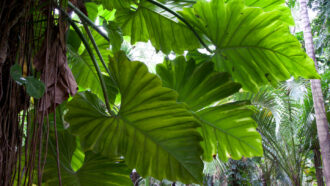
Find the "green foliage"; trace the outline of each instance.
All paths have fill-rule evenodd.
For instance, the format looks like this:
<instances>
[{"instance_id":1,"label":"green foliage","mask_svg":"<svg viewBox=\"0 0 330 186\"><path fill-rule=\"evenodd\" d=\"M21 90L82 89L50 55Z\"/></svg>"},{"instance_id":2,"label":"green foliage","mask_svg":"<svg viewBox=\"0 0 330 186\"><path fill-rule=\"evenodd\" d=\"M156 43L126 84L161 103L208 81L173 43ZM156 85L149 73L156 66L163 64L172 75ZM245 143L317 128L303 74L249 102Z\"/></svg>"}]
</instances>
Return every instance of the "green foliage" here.
<instances>
[{"instance_id":1,"label":"green foliage","mask_svg":"<svg viewBox=\"0 0 330 186\"><path fill-rule=\"evenodd\" d=\"M292 183L296 184L302 181L303 177L303 168L307 165L306 160L309 155L311 150L317 146L315 122L313 114L313 107L312 96L301 91L307 85L296 80L297 81L284 83L276 89L271 87L266 87L260 90L257 94L245 93L238 93L235 97L236 99L241 100L248 99L256 106L256 112L253 117L258 124L258 129L262 137L264 153L264 162L261 166L268 181L280 178L271 178L272 174L279 174L277 176L286 177L290 179ZM281 180L282 184L286 183L285 179ZM301 90L296 94L292 93L297 90Z\"/></svg>"},{"instance_id":2,"label":"green foliage","mask_svg":"<svg viewBox=\"0 0 330 186\"><path fill-rule=\"evenodd\" d=\"M130 168L136 168L140 175L145 176L150 175L158 179L167 178L173 180L179 180L186 183L195 182L200 182L202 178L202 162L200 158L202 151L199 143L202 138L196 129L199 125L193 117L186 109L185 105L176 102L177 96L173 90L161 87L161 82L156 75L148 73L146 66L140 62L130 62L123 53L118 53L110 62L109 67L118 86L121 97L121 104L117 115L111 116L105 111L104 104L93 94L89 92L80 93L74 97L68 105L69 111L65 119L71 124L70 128L73 134L78 135L82 141L84 151L91 150L101 153L106 156L121 155L125 156L125 161Z\"/></svg>"},{"instance_id":3,"label":"green foliage","mask_svg":"<svg viewBox=\"0 0 330 186\"><path fill-rule=\"evenodd\" d=\"M171 88L175 90L179 93L178 101L186 103L192 111L197 111L213 103L229 96L238 91L241 87L239 83L234 83L228 73L220 73L214 71L214 64L211 62L205 62L201 64L195 64L195 60L190 60L187 62L183 56L177 58L173 61L166 61L162 64L157 65L157 74L161 77L164 86Z\"/></svg>"},{"instance_id":4,"label":"green foliage","mask_svg":"<svg viewBox=\"0 0 330 186\"><path fill-rule=\"evenodd\" d=\"M241 159L242 156L247 157L262 156L263 154L261 143L261 138L260 134L256 130L257 126L255 122L251 117L253 113L249 108L246 103L242 102L237 102L209 108L201 111L197 113L202 124L202 128L201 130L205 139L203 144L204 152L204 158L207 160L211 160L212 156L218 153L219 158L223 160L227 160L229 158L236 159Z\"/></svg>"},{"instance_id":5,"label":"green foliage","mask_svg":"<svg viewBox=\"0 0 330 186\"><path fill-rule=\"evenodd\" d=\"M121 29L118 27L117 23L113 21L109 21L108 23L104 22L103 25L108 33L108 36L110 40L112 47L112 51L115 52L119 51L123 42L123 38Z\"/></svg>"},{"instance_id":6,"label":"green foliage","mask_svg":"<svg viewBox=\"0 0 330 186\"><path fill-rule=\"evenodd\" d=\"M265 11L267 12L270 11L279 11L281 14L279 20L280 20L290 25L294 25L294 21L292 15L291 16L291 11L289 7L285 5L286 1L284 0L269 0L265 1L253 0L245 0L245 4L248 6L253 7L257 7L261 8Z\"/></svg>"},{"instance_id":7,"label":"green foliage","mask_svg":"<svg viewBox=\"0 0 330 186\"><path fill-rule=\"evenodd\" d=\"M84 153L77 147L76 142L76 138L68 133L67 131L63 131L58 133L59 150L61 153L60 160L61 176L63 185L87 186L96 184L98 185L111 186L132 185L129 175L132 170L128 169L123 160L117 157L105 157L99 154L95 154L94 152L88 151ZM44 172L43 181L50 185L58 185L57 171L56 158L56 152L54 132L52 132L49 144L50 145ZM76 167L79 167L78 170L74 170L74 168L70 165L76 165Z\"/></svg>"},{"instance_id":8,"label":"green foliage","mask_svg":"<svg viewBox=\"0 0 330 186\"><path fill-rule=\"evenodd\" d=\"M219 71L225 71L230 73L236 81L240 82L244 89L256 92L261 85L269 83L275 85L280 81L286 80L292 75L295 77L301 76L307 78L319 78L313 66L313 62L303 51L298 41L290 33L287 25L279 20L282 14L278 11L264 12L259 8L250 8L245 6L241 0L232 0L227 3L220 0L212 0L211 2L203 1L199 1L191 8L186 8L181 13L185 19L189 20L192 24L208 37L217 48L215 59L216 66Z\"/></svg>"},{"instance_id":9,"label":"green foliage","mask_svg":"<svg viewBox=\"0 0 330 186\"><path fill-rule=\"evenodd\" d=\"M256 130L256 125L250 116L254 113L248 107L248 103L244 102L231 103L213 107L205 108L211 104L232 95L240 89L240 84L232 82L228 73L214 72L213 62L206 62L196 65L194 59L186 62L184 57L179 57L172 61L166 61L162 64L157 65L157 72L163 82L164 86L174 89L179 93L178 101L182 101L186 103L190 109L195 112L195 116L202 126L200 130L204 140L201 144L204 150L203 158L210 162L217 153L221 160L226 160L230 157L234 159L239 159L243 156L247 157L262 156L261 138L259 134Z\"/></svg>"},{"instance_id":10,"label":"green foliage","mask_svg":"<svg viewBox=\"0 0 330 186\"><path fill-rule=\"evenodd\" d=\"M167 15L165 11L148 2L144 1L138 5L137 10L121 9L116 12L116 20L121 27L123 31L124 35L127 35L131 37L131 43L133 44L139 41L147 42L149 39L156 50L160 50L167 55L171 50L177 53L181 53L185 50L192 50L197 48L201 45L191 30L183 24L179 23L171 17Z\"/></svg>"},{"instance_id":11,"label":"green foliage","mask_svg":"<svg viewBox=\"0 0 330 186\"><path fill-rule=\"evenodd\" d=\"M10 75L19 85L23 85L26 87L26 91L30 96L35 98L37 99L41 98L44 94L45 90L45 86L44 83L32 76L24 77L23 77L21 68L17 63L10 68Z\"/></svg>"},{"instance_id":12,"label":"green foliage","mask_svg":"<svg viewBox=\"0 0 330 186\"><path fill-rule=\"evenodd\" d=\"M110 10L115 8L117 9L121 9L125 8L129 9L131 5L133 2L133 0L95 0L93 1L98 2L102 4L105 8L110 9Z\"/></svg>"},{"instance_id":13,"label":"green foliage","mask_svg":"<svg viewBox=\"0 0 330 186\"><path fill-rule=\"evenodd\" d=\"M64 104L56 109L56 120L61 123L59 135L60 161L61 174L64 185L133 185L129 179L129 172L134 168L143 177L151 176L159 180L164 179L186 183L202 183L203 160L209 161L218 156L221 160L238 159L263 155L261 137L257 130L257 125L253 118L258 122L264 138L266 156L285 159L285 155L292 155L291 151L280 150L281 144L276 144L276 134L272 114L277 108L271 95L262 100L264 94L248 95L250 102L240 98L235 102L230 102L233 94L242 89L256 92L265 84L275 85L292 77L318 78L311 59L304 53L299 42L289 31L288 26L294 24L289 8L284 5L284 0L257 1L253 0L201 0L197 1L159 0L165 7L181 15L174 15L147 0L96 0L85 4L91 24L100 21L107 33L102 36L94 31L92 33L103 59L111 59L108 67L100 66L101 76L106 82L107 95L112 106L111 112L106 110L102 87L90 55L84 47L89 45L81 45L81 37L70 28L67 35L68 53L71 69L79 86L89 91L80 92L66 105ZM120 50L124 40L123 36L127 36L131 43L151 41L156 50L167 54L171 53L181 54L185 51L189 51L186 57L178 57L173 61L167 60L157 66L157 73L161 79L149 72L143 62L130 62ZM50 185L58 185L57 175L55 143L53 135L50 140L50 151L45 169L44 182ZM12 78L19 83L26 84L27 93L40 89L32 77L23 78L20 68L14 66L11 73ZM197 52L197 48L202 46L200 42L205 42L208 47L214 45L216 50L207 55ZM282 127L287 133L280 134L302 135L307 133L290 133L289 128ZM278 150L278 154L271 154L271 148ZM289 163L302 160L295 157ZM294 111L287 114L282 112L285 119ZM66 126L75 137L67 133ZM286 106L284 110L288 108L285 101L280 103ZM42 97L37 92L30 94ZM250 101L255 105L261 104L252 108ZM280 162L280 166L290 165ZM197 40L197 34L203 40ZM194 35L192 29L198 30ZM97 56L96 50L92 53ZM191 24L192 28L186 25Z\"/></svg>"},{"instance_id":14,"label":"green foliage","mask_svg":"<svg viewBox=\"0 0 330 186\"><path fill-rule=\"evenodd\" d=\"M103 99L103 94L101 84L99 83L99 79L91 58L85 48L81 54L79 54L79 49L81 41L80 38L76 40L72 40L72 42L69 42L68 52L69 54L69 60L71 65L71 69L77 83L81 88L93 90L93 94L94 93L99 96L99 98ZM109 46L108 42L103 38L99 34L93 33L95 41L99 48L101 54L106 60L110 54L112 53L108 50ZM114 103L116 95L118 92L117 88L111 80L109 76L103 74L103 76L106 81L108 97L110 102ZM100 60L98 59L99 66L100 66L102 71L105 72L105 68L102 68ZM94 51L94 56L97 56L96 51ZM71 34L74 35L76 34Z\"/></svg>"}]
</instances>

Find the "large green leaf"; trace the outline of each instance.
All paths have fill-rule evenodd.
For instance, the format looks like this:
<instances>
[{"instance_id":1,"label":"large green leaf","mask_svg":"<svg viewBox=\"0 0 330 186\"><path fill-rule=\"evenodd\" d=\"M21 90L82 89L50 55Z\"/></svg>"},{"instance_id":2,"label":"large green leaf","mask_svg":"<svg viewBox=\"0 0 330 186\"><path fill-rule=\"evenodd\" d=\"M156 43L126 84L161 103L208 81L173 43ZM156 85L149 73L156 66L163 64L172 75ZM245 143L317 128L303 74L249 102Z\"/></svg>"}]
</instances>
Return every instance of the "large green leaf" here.
<instances>
[{"instance_id":1,"label":"large green leaf","mask_svg":"<svg viewBox=\"0 0 330 186\"><path fill-rule=\"evenodd\" d=\"M197 130L199 125L192 115L188 112L185 105L176 102L177 96L174 90L162 87L160 79L155 75L149 73L146 66L140 62L131 62L126 58L125 54L121 52L116 55L111 61L109 65L111 71L120 91L121 97L121 103L119 112L115 116L110 116L106 111L102 102L94 94L87 92L77 94L68 105L69 111L65 118L70 124L71 131L82 139L84 149L102 153L104 155L109 156L121 154L125 157L125 161L130 168L135 168L140 175L144 176L152 176L160 180L166 178L172 180L178 180L187 183L201 181L203 165L200 157L202 150L199 144L202 138Z\"/></svg>"},{"instance_id":2,"label":"large green leaf","mask_svg":"<svg viewBox=\"0 0 330 186\"><path fill-rule=\"evenodd\" d=\"M116 11L116 20L122 28L124 35L128 35L131 36L131 43L133 44L139 41L147 42L149 40L156 49L168 54L171 50L177 53L181 53L185 50L192 50L198 48L200 44L196 37L191 30L187 28L184 24L179 23L173 19L162 9L154 5L144 1L145 2L141 2L136 10L123 9Z\"/></svg>"},{"instance_id":3,"label":"large green leaf","mask_svg":"<svg viewBox=\"0 0 330 186\"><path fill-rule=\"evenodd\" d=\"M101 84L95 68L93 64L92 60L88 53L86 49L80 55L77 50L69 46L77 45L76 41L71 43L73 44L69 43L68 51L69 55L68 59L70 63L72 72L78 85L83 88L92 90L96 94L102 99L104 99ZM110 54L109 48L109 44L101 35L93 33L94 39L99 48L100 52L104 59L107 59ZM109 76L103 75L104 79L107 80L106 83L107 91L110 102L113 103L115 100L116 95L118 91L117 91L116 87L112 81L111 81ZM93 50L94 55L98 62L101 71L105 73L106 71L102 65L97 55L95 50Z\"/></svg>"},{"instance_id":4,"label":"large green leaf","mask_svg":"<svg viewBox=\"0 0 330 186\"><path fill-rule=\"evenodd\" d=\"M251 7L259 7L263 9L265 11L280 11L281 13L281 15L280 20L289 24L290 25L294 25L294 20L291 14L291 11L289 7L287 6L286 5L286 1L284 0L269 0L265 1L257 0L245 0L245 4Z\"/></svg>"},{"instance_id":5,"label":"large green leaf","mask_svg":"<svg viewBox=\"0 0 330 186\"><path fill-rule=\"evenodd\" d=\"M253 115L253 111L248 107L248 103L244 102L236 102L219 106L207 108L207 109L197 112L202 126L201 132L203 136L207 136L202 143L204 151L204 158L209 161L212 160L212 155L218 154L219 158L223 160L230 158L238 160L242 158L242 156L247 157L262 156L263 154L261 139L260 135L256 129L257 126L255 122L251 117Z\"/></svg>"},{"instance_id":6,"label":"large green leaf","mask_svg":"<svg viewBox=\"0 0 330 186\"><path fill-rule=\"evenodd\" d=\"M134 0L92 0L95 2L101 3L104 7L110 10L115 9L113 8L120 9L125 8L129 9L133 1Z\"/></svg>"},{"instance_id":7,"label":"large green leaf","mask_svg":"<svg viewBox=\"0 0 330 186\"><path fill-rule=\"evenodd\" d=\"M84 155L77 147L76 142L76 138L68 133L67 131L63 131L58 133L58 137L60 156L61 179L64 186L74 185L75 186L89 186L94 184L98 185L111 186L132 185L132 183L129 176L131 171L124 163L122 159L113 157L107 158L89 151L85 153L85 157L79 158L72 158L78 155ZM56 159L55 140L54 136L52 135L49 142L49 149L47 155L47 159L44 172L43 181L49 185L58 185L58 176ZM79 164L80 168L76 171L72 168L71 164Z\"/></svg>"},{"instance_id":8,"label":"large green leaf","mask_svg":"<svg viewBox=\"0 0 330 186\"><path fill-rule=\"evenodd\" d=\"M184 57L177 57L173 62L166 61L162 64L157 65L157 74L161 77L164 86L171 88L175 90L179 93L178 101L187 103L187 104L191 110L196 111L200 109L224 98L237 92L241 88L240 84L231 81L231 76L227 73L214 72L214 64L211 62L205 62L201 64L196 65L194 60L190 60L186 62Z\"/></svg>"},{"instance_id":9,"label":"large green leaf","mask_svg":"<svg viewBox=\"0 0 330 186\"><path fill-rule=\"evenodd\" d=\"M157 65L157 73L161 78L164 85L178 91L179 95L178 100L187 103L190 109L196 112L195 116L200 122L202 127L200 131L205 141L201 143L204 150L203 156L204 160L211 161L214 155L218 154L220 159L226 160L230 157L234 159L239 159L243 156L245 157L262 156L262 151L261 138L259 134L256 130L256 125L251 117L253 113L248 107L248 103L242 102L232 103L203 109L204 107L221 100L237 92L240 88L240 84L232 82L228 73L214 72L213 62L201 62L197 66L193 60L186 62L182 56L172 61L166 61L162 64Z\"/></svg>"},{"instance_id":10,"label":"large green leaf","mask_svg":"<svg viewBox=\"0 0 330 186\"><path fill-rule=\"evenodd\" d=\"M307 78L320 78L314 67L313 62L302 49L300 43L294 36L290 34L287 24L280 20L282 13L279 11L264 12L262 8L246 7L242 0L232 0L225 4L223 0L212 0L209 2L205 0L200 0L191 8L186 8L182 13L183 16L209 38L217 47L215 59L218 70L231 73L234 79L240 82L245 89L255 91L263 84L275 84L280 81L288 79L292 75L295 77L300 76Z\"/></svg>"},{"instance_id":11,"label":"large green leaf","mask_svg":"<svg viewBox=\"0 0 330 186\"><path fill-rule=\"evenodd\" d=\"M108 36L110 40L110 42L112 46L112 51L115 52L119 51L123 42L123 38L121 29L118 26L115 22L111 21L108 22L104 21L103 25L107 32L108 32Z\"/></svg>"}]
</instances>

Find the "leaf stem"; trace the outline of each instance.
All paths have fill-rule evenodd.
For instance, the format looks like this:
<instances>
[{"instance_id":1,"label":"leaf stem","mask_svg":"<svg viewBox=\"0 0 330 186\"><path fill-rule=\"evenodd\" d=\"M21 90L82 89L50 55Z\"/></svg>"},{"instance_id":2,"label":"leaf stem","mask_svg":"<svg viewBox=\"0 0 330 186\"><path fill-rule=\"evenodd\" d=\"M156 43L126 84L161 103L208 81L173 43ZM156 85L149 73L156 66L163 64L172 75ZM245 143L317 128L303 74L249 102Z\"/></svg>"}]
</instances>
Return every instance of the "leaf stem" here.
<instances>
[{"instance_id":1,"label":"leaf stem","mask_svg":"<svg viewBox=\"0 0 330 186\"><path fill-rule=\"evenodd\" d=\"M85 29L88 35L88 36L91 41L98 56L102 64L106 70L112 81L113 79L114 83L116 83L113 78L111 74L109 69L107 67L102 55L101 54L99 49L91 32L89 29L87 24L83 21L82 20Z\"/></svg>"},{"instance_id":2,"label":"leaf stem","mask_svg":"<svg viewBox=\"0 0 330 186\"><path fill-rule=\"evenodd\" d=\"M104 38L109 42L110 40L107 35L102 32L87 16L76 7L70 2L68 2L68 4L77 14L82 22L83 25L98 55L102 64L106 70L110 78L115 82L113 79L109 69L108 68L99 50L94 38L91 33L88 27L88 25L92 27L94 29Z\"/></svg>"},{"instance_id":3,"label":"leaf stem","mask_svg":"<svg viewBox=\"0 0 330 186\"><path fill-rule=\"evenodd\" d=\"M72 20L66 12L61 9L62 12L67 16L68 20L74 29L75 30L85 46L85 47L91 58L94 66L97 72L101 85L104 98L105 102L108 111L111 115L115 115L114 114L111 109L107 95L107 92L105 82L98 64L90 46L89 45L86 39L79 28Z\"/></svg>"},{"instance_id":4,"label":"leaf stem","mask_svg":"<svg viewBox=\"0 0 330 186\"><path fill-rule=\"evenodd\" d=\"M215 52L211 50L207 45L201 38L198 34L197 32L190 23L177 13L164 5L163 4L153 0L146 0L149 2L165 10L173 15L183 22L193 33L199 41L205 48L208 52L213 53Z\"/></svg>"},{"instance_id":5,"label":"leaf stem","mask_svg":"<svg viewBox=\"0 0 330 186\"><path fill-rule=\"evenodd\" d=\"M94 29L103 37L109 42L110 40L108 36L97 27L99 26L97 26L82 12L69 1L68 2L68 6L73 9L73 10L79 17L82 21L87 23L89 25Z\"/></svg>"}]
</instances>

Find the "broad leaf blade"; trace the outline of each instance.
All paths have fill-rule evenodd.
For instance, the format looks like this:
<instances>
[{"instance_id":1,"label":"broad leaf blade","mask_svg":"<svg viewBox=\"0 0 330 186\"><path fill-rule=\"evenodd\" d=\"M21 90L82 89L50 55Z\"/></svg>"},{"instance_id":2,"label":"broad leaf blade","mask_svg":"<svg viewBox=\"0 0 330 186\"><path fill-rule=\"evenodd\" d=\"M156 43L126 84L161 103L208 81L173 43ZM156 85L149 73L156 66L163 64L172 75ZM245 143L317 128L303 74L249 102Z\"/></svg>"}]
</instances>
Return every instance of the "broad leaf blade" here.
<instances>
[{"instance_id":1,"label":"broad leaf blade","mask_svg":"<svg viewBox=\"0 0 330 186\"><path fill-rule=\"evenodd\" d=\"M225 161L230 157L234 159L239 159L243 156L245 157L262 156L262 151L261 138L256 129L255 123L251 117L252 112L248 107L248 103L244 102L231 103L219 106L204 108L217 101L219 101L237 92L241 88L240 84L232 82L228 73L215 72L213 66L213 62L201 62L197 66L193 60L186 62L182 56L172 61L167 61L157 66L157 73L162 79L165 86L175 89L179 92L179 96L178 100L185 102L192 111L196 111L195 117L199 120L202 126L200 131L205 141L201 143L204 150L203 159L207 161L211 161L214 155L218 154L219 158Z\"/></svg>"},{"instance_id":2,"label":"broad leaf blade","mask_svg":"<svg viewBox=\"0 0 330 186\"><path fill-rule=\"evenodd\" d=\"M119 53L111 61L109 66L111 71L120 91L121 97L121 102L120 109L117 116L109 116L105 111L104 105L94 94L87 92L77 94L69 104L69 111L65 119L70 122L72 132L77 135L83 140L84 149L96 151L108 156L115 154L122 154L129 167L136 168L137 172L144 177L147 176L152 176L158 179L163 179L178 180L187 183L196 182L200 182L202 178L202 169L203 165L200 157L202 150L199 145L201 137L196 129L199 125L193 117L186 109L185 105L176 102L177 95L173 90L161 87L161 82L158 77L148 72L146 67L143 63L137 62L130 62L123 53Z\"/></svg>"},{"instance_id":3,"label":"broad leaf blade","mask_svg":"<svg viewBox=\"0 0 330 186\"><path fill-rule=\"evenodd\" d=\"M95 2L101 3L104 7L110 10L115 9L113 8L120 9L130 9L131 3L132 5L133 0L92 0Z\"/></svg>"},{"instance_id":4,"label":"broad leaf blade","mask_svg":"<svg viewBox=\"0 0 330 186\"><path fill-rule=\"evenodd\" d=\"M206 137L202 144L204 151L204 159L209 161L213 160L212 156L218 153L219 158L223 160L230 158L238 160L242 158L242 156L247 157L262 156L263 152L261 142L261 137L255 128L257 127L255 121L251 117L253 113L247 106L246 102L237 102L214 107L208 108L197 113L202 124L201 133Z\"/></svg>"},{"instance_id":5,"label":"broad leaf blade","mask_svg":"<svg viewBox=\"0 0 330 186\"><path fill-rule=\"evenodd\" d=\"M185 61L184 57L179 57L172 61L168 62L166 61L162 64L157 65L157 73L161 78L163 82L164 86L171 88L175 90L179 93L178 101L187 103L191 110L196 111L200 109L235 93L241 88L240 84L232 82L229 73L214 72L214 64L211 62L204 62L197 65L194 60Z\"/></svg>"},{"instance_id":6,"label":"broad leaf blade","mask_svg":"<svg viewBox=\"0 0 330 186\"><path fill-rule=\"evenodd\" d=\"M124 35L131 36L131 43L133 44L139 41L148 42L146 41L150 40L152 44L157 50L161 50L162 52L167 54L171 51L178 53L183 53L184 50L192 50L198 48L200 44L196 37L191 30L187 28L184 24L179 23L171 19L167 16L162 14L164 11L153 5L147 2L142 2L139 6L137 10L134 11L125 9L126 10L118 10L116 13L116 20L121 27L123 31Z\"/></svg>"},{"instance_id":7,"label":"broad leaf blade","mask_svg":"<svg viewBox=\"0 0 330 186\"><path fill-rule=\"evenodd\" d=\"M93 92L99 96L99 98L104 99L102 89L99 78L96 71L92 61L86 49L80 55L76 50L78 49L72 49L72 47L68 47L68 51L69 55L68 59L70 63L72 72L78 85L83 88L93 90ZM108 55L110 55L109 46L109 44L101 35L93 33L95 41L99 48L100 52L104 59L108 59ZM104 79L109 80L106 83L107 90L109 101L112 103L114 103L118 91L116 87L112 81L111 81L109 76L103 75ZM95 51L93 50L94 55L96 58L100 67L101 71L105 73L106 71L102 65Z\"/></svg>"},{"instance_id":8,"label":"broad leaf blade","mask_svg":"<svg viewBox=\"0 0 330 186\"><path fill-rule=\"evenodd\" d=\"M110 186L133 185L130 179L129 175L131 171L124 163L121 159L113 157L109 158L94 153L90 151L86 152L84 160L72 158L76 152L82 153L80 149L76 146L76 138L68 133L67 131L63 131L58 133L58 139L60 155L61 175L62 184L65 186L73 185L78 186L89 186L94 184L99 185ZM43 181L50 185L58 185L57 166L56 160L55 139L53 135L55 133L51 133L52 135L49 142L49 149L47 155L47 159L44 172ZM71 166L72 161L82 161L80 162L76 162L73 164L82 164L82 166L75 172Z\"/></svg>"},{"instance_id":9,"label":"broad leaf blade","mask_svg":"<svg viewBox=\"0 0 330 186\"><path fill-rule=\"evenodd\" d=\"M287 6L286 5L286 1L284 0L269 0L265 1L255 0L245 0L245 4L248 6L253 7L259 7L263 9L265 11L280 11L281 13L280 20L290 25L294 25L294 20L291 14L291 11L289 7Z\"/></svg>"},{"instance_id":10,"label":"broad leaf blade","mask_svg":"<svg viewBox=\"0 0 330 186\"><path fill-rule=\"evenodd\" d=\"M243 0L232 0L227 3L221 0L212 0L211 2L203 1L198 1L191 9L184 9L182 15L194 25L212 41L217 48L217 52L215 58L215 62L218 70L231 73L234 79L241 83L244 88L251 91L257 91L260 86L266 84L277 84L277 82L289 79L291 74L295 77L300 76L306 78L318 78L319 76L315 70L313 62L301 48L299 41L292 35L291 35L287 25L280 20L281 13L277 11L265 12L260 8L245 7Z\"/></svg>"},{"instance_id":11,"label":"broad leaf blade","mask_svg":"<svg viewBox=\"0 0 330 186\"><path fill-rule=\"evenodd\" d=\"M106 22L106 20L103 24L103 25L108 33L108 36L110 40L110 42L112 46L112 51L115 52L119 51L123 42L123 38L121 29L119 27L116 22L112 21Z\"/></svg>"}]
</instances>

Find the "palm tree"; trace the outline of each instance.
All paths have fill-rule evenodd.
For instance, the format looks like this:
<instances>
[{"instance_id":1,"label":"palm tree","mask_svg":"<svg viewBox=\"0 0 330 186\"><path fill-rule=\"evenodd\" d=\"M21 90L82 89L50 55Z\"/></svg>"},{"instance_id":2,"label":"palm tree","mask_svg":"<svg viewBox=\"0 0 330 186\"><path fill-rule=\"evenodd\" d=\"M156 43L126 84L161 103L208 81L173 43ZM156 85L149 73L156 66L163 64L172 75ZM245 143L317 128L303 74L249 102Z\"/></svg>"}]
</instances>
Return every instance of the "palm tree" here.
<instances>
[{"instance_id":1,"label":"palm tree","mask_svg":"<svg viewBox=\"0 0 330 186\"><path fill-rule=\"evenodd\" d=\"M319 79L312 79L311 82L315 112L316 118L317 129L318 135L321 151L323 163L323 173L325 177L327 185L330 185L330 137L328 123L325 110L323 97L321 88L321 84ZM303 22L305 46L307 53L314 61L317 70L318 66L315 56L313 43L310 24L307 9L307 4L306 0L300 0L301 11L301 15Z\"/></svg>"},{"instance_id":2,"label":"palm tree","mask_svg":"<svg viewBox=\"0 0 330 186\"><path fill-rule=\"evenodd\" d=\"M271 173L274 173L278 175L284 174L285 176L280 180L281 184L289 184L285 179L286 175L290 179L291 184L298 186L302 184L303 178L303 167L305 167L307 158L313 147L312 139L313 139L312 131L313 125L313 108L307 93L304 97L299 96L297 100L293 95L298 95L293 88L298 87L301 83L293 81L293 82L282 84L279 88L275 89L268 87L260 90L257 94L245 93L238 93L236 99L250 99L252 103L256 106L256 112L253 118L257 121L259 131L262 135L264 152L264 163L260 163L260 167L262 171L261 176L263 179L263 184L266 185L276 181L271 178ZM304 83L299 87L305 87ZM270 169L277 170L272 172L273 171Z\"/></svg>"}]
</instances>

